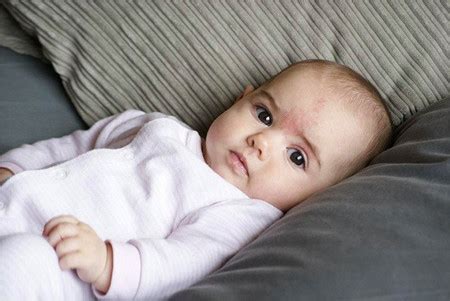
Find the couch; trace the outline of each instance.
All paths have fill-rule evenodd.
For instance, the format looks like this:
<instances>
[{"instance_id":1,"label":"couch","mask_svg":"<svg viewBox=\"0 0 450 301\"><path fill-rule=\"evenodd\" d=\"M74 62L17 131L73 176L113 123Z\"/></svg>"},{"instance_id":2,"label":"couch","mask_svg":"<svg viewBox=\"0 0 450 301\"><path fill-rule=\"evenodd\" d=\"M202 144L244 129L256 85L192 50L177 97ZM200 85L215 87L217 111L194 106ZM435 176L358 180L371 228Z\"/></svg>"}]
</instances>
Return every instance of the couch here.
<instances>
[{"instance_id":1,"label":"couch","mask_svg":"<svg viewBox=\"0 0 450 301\"><path fill-rule=\"evenodd\" d=\"M146 111L159 111L176 116L204 134L212 119L229 106L246 84L259 85L288 65L301 59L320 58L347 64L368 78L379 90L388 107L395 130L392 145L361 171L342 182L314 195L295 207L229 260L219 269L191 287L172 295L173 300L450 300L450 100L448 90L448 4L443 1L268 1L245 0L215 1L36 1L2 0L0 9L0 154L22 144L67 134L77 129L85 129L102 118L133 107Z\"/></svg>"}]
</instances>

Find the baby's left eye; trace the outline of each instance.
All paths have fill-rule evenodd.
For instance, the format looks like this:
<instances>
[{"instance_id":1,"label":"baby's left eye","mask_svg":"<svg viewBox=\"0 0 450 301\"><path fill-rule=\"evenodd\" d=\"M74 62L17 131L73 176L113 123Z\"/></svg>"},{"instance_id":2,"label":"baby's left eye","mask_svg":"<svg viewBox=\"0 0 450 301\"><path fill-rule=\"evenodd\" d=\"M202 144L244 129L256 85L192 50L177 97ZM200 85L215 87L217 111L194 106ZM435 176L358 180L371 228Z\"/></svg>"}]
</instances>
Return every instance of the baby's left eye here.
<instances>
[{"instance_id":1,"label":"baby's left eye","mask_svg":"<svg viewBox=\"0 0 450 301\"><path fill-rule=\"evenodd\" d=\"M291 161L295 164L299 166L303 165L305 163L305 159L301 151L298 150L294 148L288 148L288 154Z\"/></svg>"}]
</instances>

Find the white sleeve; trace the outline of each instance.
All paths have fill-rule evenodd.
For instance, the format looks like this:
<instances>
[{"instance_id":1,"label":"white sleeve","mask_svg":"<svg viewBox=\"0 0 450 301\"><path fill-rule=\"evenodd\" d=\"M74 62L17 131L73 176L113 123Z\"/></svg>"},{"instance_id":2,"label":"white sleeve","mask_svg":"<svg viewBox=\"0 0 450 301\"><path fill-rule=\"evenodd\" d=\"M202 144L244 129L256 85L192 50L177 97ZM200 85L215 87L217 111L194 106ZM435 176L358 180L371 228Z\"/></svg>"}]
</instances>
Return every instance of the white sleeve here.
<instances>
[{"instance_id":1,"label":"white sleeve","mask_svg":"<svg viewBox=\"0 0 450 301\"><path fill-rule=\"evenodd\" d=\"M270 205L261 201L245 199L218 203L202 209L186 217L174 231L165 239L144 239L128 241L139 249L141 260L141 279L136 297L153 299L165 298L193 284L220 267L226 260L251 241L272 223L282 215L281 211Z\"/></svg>"},{"instance_id":2,"label":"white sleeve","mask_svg":"<svg viewBox=\"0 0 450 301\"><path fill-rule=\"evenodd\" d=\"M18 148L11 150L0 156L0 167L4 167L10 169L15 174L25 170L33 170L45 168L68 160L95 148L104 148L116 141L125 141L129 138L134 137L139 129L147 122L153 119L166 116L160 113L147 113L136 110L129 110L100 120L87 130L78 130L68 135L58 138L54 138L37 142L33 144L25 144Z\"/></svg>"}]
</instances>

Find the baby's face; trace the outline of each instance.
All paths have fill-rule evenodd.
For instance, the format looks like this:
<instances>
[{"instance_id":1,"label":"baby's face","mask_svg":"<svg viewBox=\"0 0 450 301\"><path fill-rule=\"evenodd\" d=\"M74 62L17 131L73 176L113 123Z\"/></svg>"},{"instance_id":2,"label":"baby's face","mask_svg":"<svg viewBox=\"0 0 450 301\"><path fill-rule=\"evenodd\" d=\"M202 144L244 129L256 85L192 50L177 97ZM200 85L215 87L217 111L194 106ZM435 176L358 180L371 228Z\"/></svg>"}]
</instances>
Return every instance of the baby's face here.
<instances>
[{"instance_id":1,"label":"baby's face","mask_svg":"<svg viewBox=\"0 0 450 301\"><path fill-rule=\"evenodd\" d=\"M249 86L234 105L215 120L209 129L203 148L205 160L211 168L250 197L267 201L284 212L314 193L338 182L345 171L338 167L343 162L348 162L364 149L367 141L360 117L355 116L353 110L339 103L335 94L329 91L326 80L315 70L293 70L283 72L268 83L255 90Z\"/></svg>"}]
</instances>

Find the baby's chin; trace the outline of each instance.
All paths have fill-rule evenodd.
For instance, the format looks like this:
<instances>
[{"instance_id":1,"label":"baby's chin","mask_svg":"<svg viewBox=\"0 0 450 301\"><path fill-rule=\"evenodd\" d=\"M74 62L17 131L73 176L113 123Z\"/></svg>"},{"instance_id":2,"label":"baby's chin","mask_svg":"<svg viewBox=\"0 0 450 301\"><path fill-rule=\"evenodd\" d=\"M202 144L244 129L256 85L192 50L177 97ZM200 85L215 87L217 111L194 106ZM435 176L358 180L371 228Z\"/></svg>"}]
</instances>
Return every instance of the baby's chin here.
<instances>
[{"instance_id":1,"label":"baby's chin","mask_svg":"<svg viewBox=\"0 0 450 301\"><path fill-rule=\"evenodd\" d=\"M246 195L250 197L249 192L246 186L246 179L244 179L240 177L238 177L234 174L226 170L218 174L228 182L237 188L242 192L246 194Z\"/></svg>"},{"instance_id":2,"label":"baby's chin","mask_svg":"<svg viewBox=\"0 0 450 301\"><path fill-rule=\"evenodd\" d=\"M221 167L211 166L210 164L210 168L211 168L219 175L229 183L236 187L238 189L245 194L250 198L253 198L250 196L251 192L247 189L247 183L248 179L247 177L239 176L235 174L226 167Z\"/></svg>"},{"instance_id":3,"label":"baby's chin","mask_svg":"<svg viewBox=\"0 0 450 301\"><path fill-rule=\"evenodd\" d=\"M249 178L245 176L235 174L235 173L226 166L216 166L208 164L215 172L228 182L245 194L248 198L252 199L256 199L264 201L268 203L282 211L287 209L283 207L286 199L282 196L274 196L273 194L274 190L273 187L268 188L268 192L260 188L255 191L255 189L250 189L249 184Z\"/></svg>"}]
</instances>

